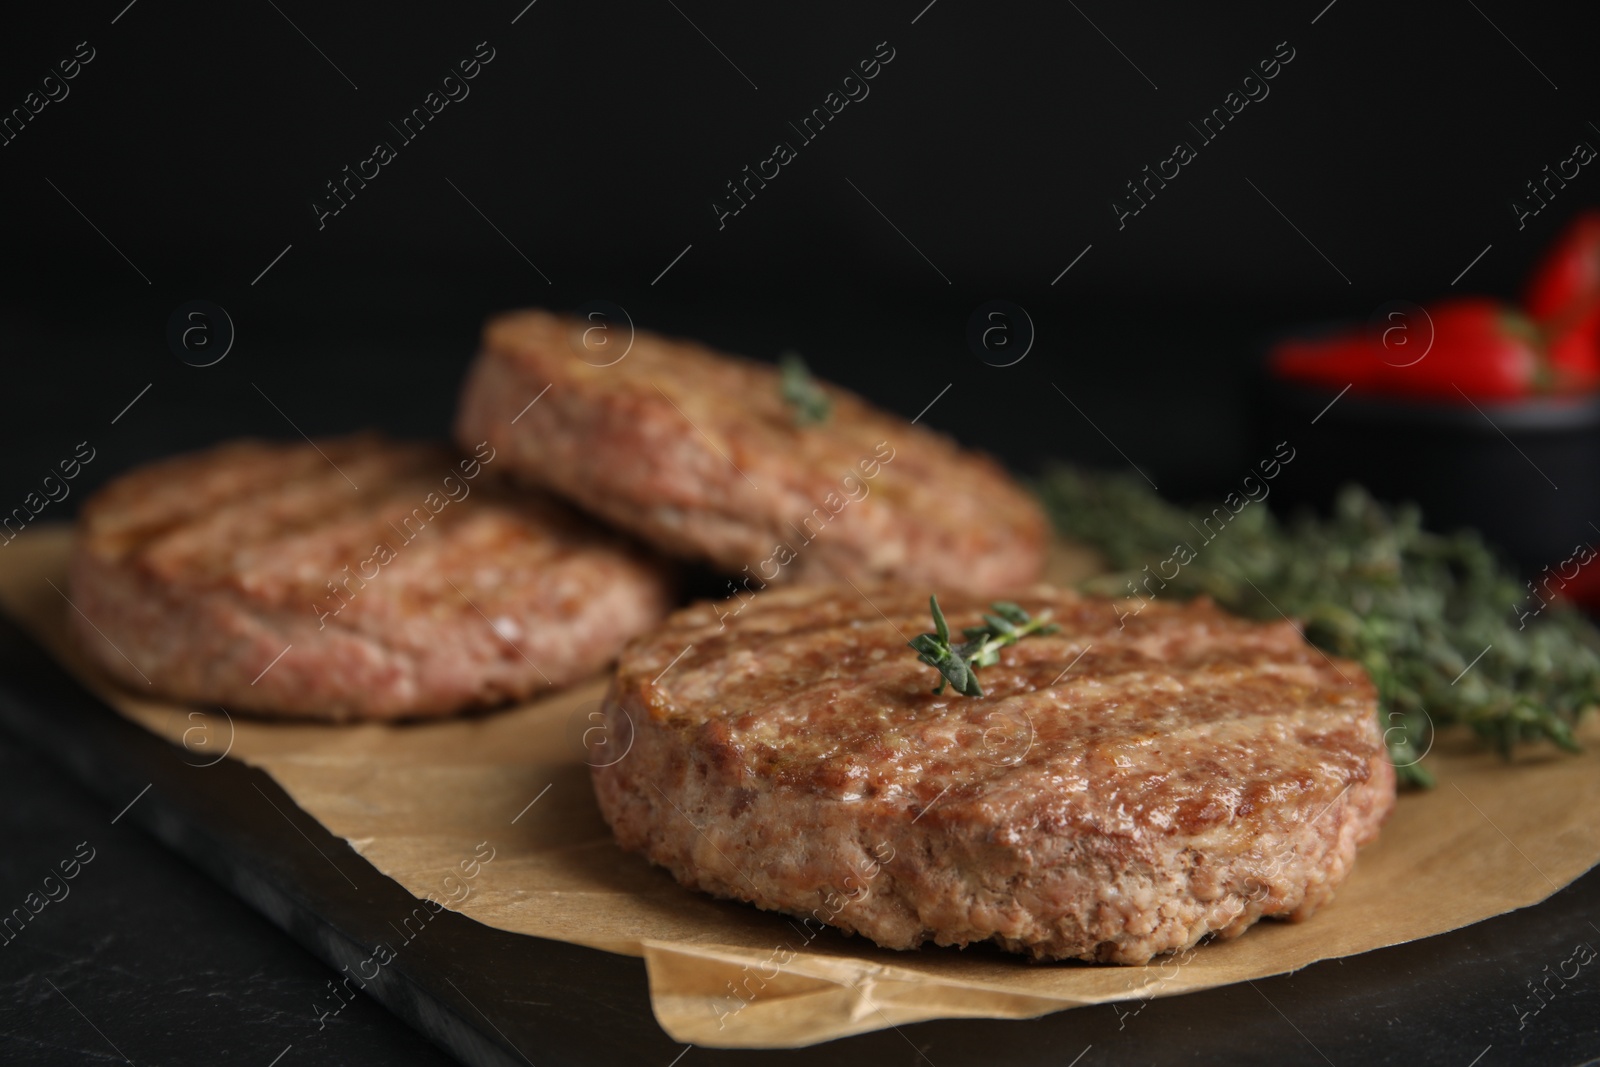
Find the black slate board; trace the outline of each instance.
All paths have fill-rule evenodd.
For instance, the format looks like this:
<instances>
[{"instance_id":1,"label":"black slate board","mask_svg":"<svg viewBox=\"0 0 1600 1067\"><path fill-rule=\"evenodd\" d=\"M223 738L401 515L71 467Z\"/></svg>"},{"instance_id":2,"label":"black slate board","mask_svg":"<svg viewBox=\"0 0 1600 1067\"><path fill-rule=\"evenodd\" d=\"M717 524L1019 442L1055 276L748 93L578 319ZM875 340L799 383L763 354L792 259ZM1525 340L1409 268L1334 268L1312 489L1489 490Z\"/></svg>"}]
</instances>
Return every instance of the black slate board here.
<instances>
[{"instance_id":1,"label":"black slate board","mask_svg":"<svg viewBox=\"0 0 1600 1067\"><path fill-rule=\"evenodd\" d=\"M1600 945L1600 871L1592 871L1544 904L1424 941L1306 968L1296 974L1146 1003L1078 1009L1023 1022L952 1020L906 1026L791 1052L688 1050L659 1029L651 1015L642 961L492 929L453 913L444 913L367 987L367 993L445 1050L467 1064L681 1063L928 1064L944 1067L1001 1062L1057 1067L1156 1062L1450 1064L1473 1067L1522 1062L1585 1064L1600 1060L1600 968L1585 970L1525 1024L1518 1014L1534 1004L1526 983L1543 979L1583 941ZM198 768L178 749L119 716L71 678L14 624L0 616L0 723L63 764L81 782L116 808L133 801L119 819L139 826L198 866L335 969L355 967L417 902L293 804L268 776L233 760Z\"/></svg>"}]
</instances>

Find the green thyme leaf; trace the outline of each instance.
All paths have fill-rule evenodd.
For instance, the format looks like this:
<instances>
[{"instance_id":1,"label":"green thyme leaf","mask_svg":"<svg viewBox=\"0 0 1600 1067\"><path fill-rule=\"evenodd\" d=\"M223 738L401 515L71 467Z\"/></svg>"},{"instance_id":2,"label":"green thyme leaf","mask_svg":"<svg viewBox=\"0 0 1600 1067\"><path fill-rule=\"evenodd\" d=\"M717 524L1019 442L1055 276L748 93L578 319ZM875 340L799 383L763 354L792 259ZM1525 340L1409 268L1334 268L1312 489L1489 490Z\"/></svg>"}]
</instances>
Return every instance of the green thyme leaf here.
<instances>
[{"instance_id":1,"label":"green thyme leaf","mask_svg":"<svg viewBox=\"0 0 1600 1067\"><path fill-rule=\"evenodd\" d=\"M1019 606L1011 602L1001 601L992 603L991 607L994 612L1014 624L1025 624L1028 620L1028 614Z\"/></svg>"},{"instance_id":2,"label":"green thyme leaf","mask_svg":"<svg viewBox=\"0 0 1600 1067\"><path fill-rule=\"evenodd\" d=\"M783 400L792 410L796 424L802 426L824 423L831 414L831 399L811 375L802 357L798 353L790 351L780 356L780 392Z\"/></svg>"},{"instance_id":3,"label":"green thyme leaf","mask_svg":"<svg viewBox=\"0 0 1600 1067\"><path fill-rule=\"evenodd\" d=\"M935 596L930 595L930 610L935 626L937 640L946 646L949 641L949 631L947 622Z\"/></svg>"},{"instance_id":4,"label":"green thyme leaf","mask_svg":"<svg viewBox=\"0 0 1600 1067\"><path fill-rule=\"evenodd\" d=\"M983 692L976 676L976 668L994 665L999 660L999 649L1032 634L1056 633L1060 628L1048 622L1048 612L1035 619L1013 602L998 602L990 604L993 614L984 614L985 625L963 629L966 641L952 646L948 624L935 596L930 596L929 605L936 632L920 634L907 644L919 653L918 660L940 672L941 681L932 693L941 694L947 684L961 694L971 697L981 697Z\"/></svg>"},{"instance_id":5,"label":"green thyme leaf","mask_svg":"<svg viewBox=\"0 0 1600 1067\"><path fill-rule=\"evenodd\" d=\"M1211 596L1221 607L1254 618L1296 618L1311 644L1362 664L1378 688L1380 725L1401 781L1422 786L1433 780L1420 762L1438 728L1462 723L1506 756L1519 744L1545 739L1570 752L1579 749L1572 733L1578 717L1600 702L1600 633L1578 611L1559 603L1534 607L1524 587L1473 531L1442 535L1423 530L1420 512L1413 506L1385 508L1356 486L1344 489L1330 518L1305 517L1281 524L1264 505L1246 506L1209 537L1202 530L1215 512L1191 512L1166 502L1137 480L1061 467L1048 472L1038 488L1062 535L1097 547L1119 574L1085 582L1087 591L1126 596L1129 577L1161 573L1159 597ZM1168 580L1180 545L1191 558Z\"/></svg>"},{"instance_id":6,"label":"green thyme leaf","mask_svg":"<svg viewBox=\"0 0 1600 1067\"><path fill-rule=\"evenodd\" d=\"M997 615L984 613L983 617L988 627L992 632L1004 634L1014 634L1017 628L1009 621Z\"/></svg>"}]
</instances>

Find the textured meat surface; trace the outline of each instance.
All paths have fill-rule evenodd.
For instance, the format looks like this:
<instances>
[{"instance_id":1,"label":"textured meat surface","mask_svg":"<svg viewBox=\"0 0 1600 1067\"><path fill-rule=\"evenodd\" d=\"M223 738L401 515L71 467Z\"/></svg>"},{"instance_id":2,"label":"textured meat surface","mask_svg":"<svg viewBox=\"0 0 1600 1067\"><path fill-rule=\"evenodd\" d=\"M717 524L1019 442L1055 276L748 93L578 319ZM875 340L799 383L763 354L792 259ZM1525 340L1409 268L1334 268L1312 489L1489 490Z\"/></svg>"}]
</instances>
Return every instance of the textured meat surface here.
<instances>
[{"instance_id":1,"label":"textured meat surface","mask_svg":"<svg viewBox=\"0 0 1600 1067\"><path fill-rule=\"evenodd\" d=\"M1374 689L1359 665L1327 659L1286 622L1262 624L1230 617L1207 602L1150 605L1119 627L1119 604L1040 586L1015 600L1035 615L1049 610L1062 629L1003 649L1000 663L980 670L983 698L931 693L938 678L904 643L930 626L925 596L898 586L775 589L747 601L689 607L624 651L606 706L609 736L632 738L627 757L592 772L598 801L621 846L642 852L688 886L840 927L894 949L988 941L1039 958L1139 963L1210 936L1233 937L1264 916L1304 919L1330 898L1392 807L1395 788L1376 717ZM980 624L981 601L941 597L952 629Z\"/></svg>"},{"instance_id":2,"label":"textured meat surface","mask_svg":"<svg viewBox=\"0 0 1600 1067\"><path fill-rule=\"evenodd\" d=\"M464 459L443 448L359 437L291 445L244 441L138 468L101 490L83 508L71 574L72 616L88 653L123 682L176 698L265 713L341 719L439 715L526 696L537 690L581 679L608 664L625 641L660 621L670 607L670 586L659 564L543 495L495 489L490 472L496 458L488 447Z\"/></svg>"},{"instance_id":3,"label":"textured meat surface","mask_svg":"<svg viewBox=\"0 0 1600 1067\"><path fill-rule=\"evenodd\" d=\"M1036 504L993 460L962 450L948 438L871 407L852 393L826 385L833 415L821 425L800 427L781 397L776 367L718 353L694 343L638 332L626 354L607 367L596 337L585 347L586 322L529 310L492 319L463 393L456 427L459 442L490 441L516 476L564 495L594 513L672 553L768 582L807 578L938 580L941 586L991 593L1038 580L1043 564L1047 526ZM617 349L627 342L623 335L605 341Z\"/></svg>"}]
</instances>

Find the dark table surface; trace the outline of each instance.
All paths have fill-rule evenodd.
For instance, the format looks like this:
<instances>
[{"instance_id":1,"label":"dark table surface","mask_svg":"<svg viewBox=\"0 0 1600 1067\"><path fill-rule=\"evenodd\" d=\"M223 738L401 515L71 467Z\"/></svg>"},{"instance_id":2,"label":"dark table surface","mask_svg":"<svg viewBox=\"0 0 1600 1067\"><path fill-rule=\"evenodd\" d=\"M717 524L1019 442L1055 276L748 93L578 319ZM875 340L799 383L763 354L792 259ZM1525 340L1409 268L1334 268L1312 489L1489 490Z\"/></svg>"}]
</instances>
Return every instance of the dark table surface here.
<instances>
[{"instance_id":1,"label":"dark table surface","mask_svg":"<svg viewBox=\"0 0 1600 1067\"><path fill-rule=\"evenodd\" d=\"M62 900L50 903L0 953L0 1062L20 1064L189 1063L269 1064L283 1049L294 1046L280 1063L410 1064L428 1065L454 1062L372 1001L361 997L319 1032L311 1007L333 971L212 880L128 822L109 823L118 812L87 793L39 752L0 733L0 801L6 846L0 857L0 893L9 911L85 841L95 851Z\"/></svg>"}]
</instances>

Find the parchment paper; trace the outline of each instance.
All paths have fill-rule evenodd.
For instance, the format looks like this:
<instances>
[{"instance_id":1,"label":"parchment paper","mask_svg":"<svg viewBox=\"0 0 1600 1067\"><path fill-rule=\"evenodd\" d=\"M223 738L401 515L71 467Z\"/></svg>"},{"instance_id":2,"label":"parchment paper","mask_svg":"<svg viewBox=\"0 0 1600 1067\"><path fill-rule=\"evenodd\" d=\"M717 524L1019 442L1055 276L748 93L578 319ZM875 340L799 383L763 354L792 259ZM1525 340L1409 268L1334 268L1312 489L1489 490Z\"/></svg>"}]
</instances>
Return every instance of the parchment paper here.
<instances>
[{"instance_id":1,"label":"parchment paper","mask_svg":"<svg viewBox=\"0 0 1600 1067\"><path fill-rule=\"evenodd\" d=\"M532 704L446 723L332 726L266 722L154 700L118 687L86 665L67 640L64 590L70 530L39 526L0 550L0 603L123 714L185 749L198 774L224 751L268 772L303 809L403 887L493 927L645 957L656 1018L675 1040L711 1047L794 1048L854 1033L939 1017L1025 1018L1076 1006L1125 1000L1133 1013L1143 1000L1292 971L1311 963L1426 937L1541 901L1600 861L1600 731L1591 717L1581 757L1530 748L1511 765L1454 733L1440 738L1429 761L1440 782L1431 792L1405 794L1378 842L1366 849L1335 902L1302 924L1263 922L1240 938L1133 968L1072 963L1039 965L984 948L890 952L830 930L812 936L796 920L681 889L667 874L616 848L592 798L580 739L605 685L599 680ZM1092 566L1087 556L1059 552L1051 576L1066 581Z\"/></svg>"}]
</instances>

